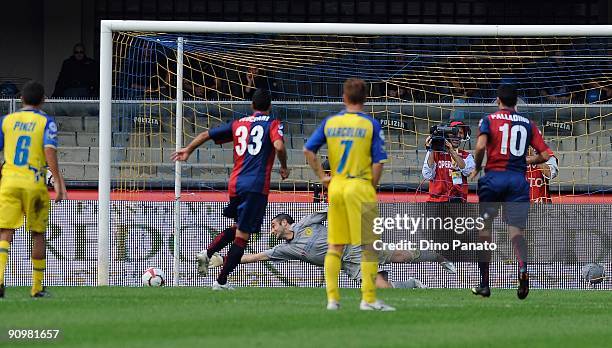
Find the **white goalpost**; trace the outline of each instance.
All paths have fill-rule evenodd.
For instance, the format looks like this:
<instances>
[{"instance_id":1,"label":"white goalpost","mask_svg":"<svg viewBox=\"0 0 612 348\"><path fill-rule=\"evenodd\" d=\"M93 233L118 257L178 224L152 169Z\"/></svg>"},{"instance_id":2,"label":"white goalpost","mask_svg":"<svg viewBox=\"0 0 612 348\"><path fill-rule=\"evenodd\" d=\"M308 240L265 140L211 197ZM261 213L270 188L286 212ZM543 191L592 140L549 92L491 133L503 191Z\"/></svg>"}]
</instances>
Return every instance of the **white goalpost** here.
<instances>
[{"instance_id":1,"label":"white goalpost","mask_svg":"<svg viewBox=\"0 0 612 348\"><path fill-rule=\"evenodd\" d=\"M110 255L111 177L112 123L113 71L113 32L190 33L280 34L313 35L394 35L431 36L526 37L555 37L559 36L576 37L608 37L612 35L612 25L458 25L436 24L373 24L295 23L215 22L102 20L100 35L100 104L99 113L99 188L97 275L97 285L102 286L109 285ZM176 110L175 119L175 150L180 149L183 145L183 51L185 43L183 38L179 37L177 43L175 101ZM179 286L179 259L181 220L181 162L174 164L174 189L173 286Z\"/></svg>"}]
</instances>

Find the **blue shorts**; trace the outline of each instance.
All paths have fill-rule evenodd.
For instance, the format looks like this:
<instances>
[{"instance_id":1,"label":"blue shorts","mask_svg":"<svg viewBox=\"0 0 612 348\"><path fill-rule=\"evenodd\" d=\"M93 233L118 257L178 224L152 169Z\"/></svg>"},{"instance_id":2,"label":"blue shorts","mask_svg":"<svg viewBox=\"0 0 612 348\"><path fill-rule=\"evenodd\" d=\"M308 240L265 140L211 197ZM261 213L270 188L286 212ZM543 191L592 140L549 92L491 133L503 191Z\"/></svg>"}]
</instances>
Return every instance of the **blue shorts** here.
<instances>
[{"instance_id":1,"label":"blue shorts","mask_svg":"<svg viewBox=\"0 0 612 348\"><path fill-rule=\"evenodd\" d=\"M237 225L238 230L247 233L260 233L268 200L268 196L260 193L252 192L247 192L230 198L229 204L224 208L223 215L228 218L234 219Z\"/></svg>"},{"instance_id":2,"label":"blue shorts","mask_svg":"<svg viewBox=\"0 0 612 348\"><path fill-rule=\"evenodd\" d=\"M524 229L526 227L530 204L529 197L529 185L523 173L508 171L490 171L478 180L478 191L480 210L480 214L484 217L486 213L489 218L493 218L497 215L500 204L504 205L504 219L508 225Z\"/></svg>"}]
</instances>

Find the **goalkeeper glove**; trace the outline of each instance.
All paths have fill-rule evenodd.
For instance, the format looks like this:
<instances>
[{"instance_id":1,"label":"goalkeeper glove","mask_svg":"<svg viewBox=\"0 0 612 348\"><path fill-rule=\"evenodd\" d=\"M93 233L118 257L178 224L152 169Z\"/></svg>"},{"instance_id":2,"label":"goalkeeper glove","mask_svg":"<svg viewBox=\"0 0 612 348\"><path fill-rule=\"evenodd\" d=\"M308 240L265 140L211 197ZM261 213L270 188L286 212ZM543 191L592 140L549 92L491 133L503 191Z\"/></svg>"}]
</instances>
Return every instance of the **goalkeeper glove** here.
<instances>
[{"instance_id":1,"label":"goalkeeper glove","mask_svg":"<svg viewBox=\"0 0 612 348\"><path fill-rule=\"evenodd\" d=\"M209 263L209 268L213 268L222 266L224 261L224 258L217 253L214 253L211 257Z\"/></svg>"}]
</instances>

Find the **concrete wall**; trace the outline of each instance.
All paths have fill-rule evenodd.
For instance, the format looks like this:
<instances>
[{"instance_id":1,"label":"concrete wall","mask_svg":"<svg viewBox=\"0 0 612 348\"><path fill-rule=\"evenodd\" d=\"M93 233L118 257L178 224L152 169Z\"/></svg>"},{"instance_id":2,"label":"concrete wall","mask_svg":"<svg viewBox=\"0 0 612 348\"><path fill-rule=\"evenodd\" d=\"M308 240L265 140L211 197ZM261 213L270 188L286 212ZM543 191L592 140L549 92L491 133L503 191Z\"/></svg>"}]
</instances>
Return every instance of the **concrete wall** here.
<instances>
[{"instance_id":1,"label":"concrete wall","mask_svg":"<svg viewBox=\"0 0 612 348\"><path fill-rule=\"evenodd\" d=\"M0 77L3 81L8 78L25 79L34 79L42 82L48 95L52 93L62 62L72 54L73 45L78 42L83 42L86 46L87 55L98 60L94 55L94 25L93 20L94 14L92 1L82 0L20 0L3 3L4 18L0 23L0 32L2 36L0 43Z\"/></svg>"},{"instance_id":2,"label":"concrete wall","mask_svg":"<svg viewBox=\"0 0 612 348\"><path fill-rule=\"evenodd\" d=\"M42 80L44 67L44 56L43 33L44 29L43 8L43 0L21 0L13 1L3 2L2 7L3 15L0 24L0 31L2 39L0 39L0 77L7 78L25 78Z\"/></svg>"}]
</instances>

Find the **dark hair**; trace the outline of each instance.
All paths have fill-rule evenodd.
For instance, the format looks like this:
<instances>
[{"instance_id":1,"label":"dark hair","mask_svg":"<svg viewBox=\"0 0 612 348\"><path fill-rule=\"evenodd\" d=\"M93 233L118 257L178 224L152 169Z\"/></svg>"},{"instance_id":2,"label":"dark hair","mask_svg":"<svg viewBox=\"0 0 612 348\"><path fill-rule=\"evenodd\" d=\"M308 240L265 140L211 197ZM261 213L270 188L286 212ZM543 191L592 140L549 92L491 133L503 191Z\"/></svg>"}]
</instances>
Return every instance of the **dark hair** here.
<instances>
[{"instance_id":1,"label":"dark hair","mask_svg":"<svg viewBox=\"0 0 612 348\"><path fill-rule=\"evenodd\" d=\"M21 95L24 104L34 106L40 105L44 101L45 93L43 85L37 82L33 81L29 81L23 85Z\"/></svg>"},{"instance_id":2,"label":"dark hair","mask_svg":"<svg viewBox=\"0 0 612 348\"><path fill-rule=\"evenodd\" d=\"M288 222L286 223L292 224L295 222L294 220L289 214L285 213L280 213L273 218L273 220L278 220L279 222L286 221Z\"/></svg>"},{"instance_id":3,"label":"dark hair","mask_svg":"<svg viewBox=\"0 0 612 348\"><path fill-rule=\"evenodd\" d=\"M345 81L343 88L343 92L346 96L349 102L355 104L365 104L367 94L365 82L361 79L355 78L350 78Z\"/></svg>"},{"instance_id":4,"label":"dark hair","mask_svg":"<svg viewBox=\"0 0 612 348\"><path fill-rule=\"evenodd\" d=\"M253 107L256 111L265 111L269 110L271 103L271 98L270 94L267 90L259 88L254 93L252 97L252 101Z\"/></svg>"},{"instance_id":5,"label":"dark hair","mask_svg":"<svg viewBox=\"0 0 612 348\"><path fill-rule=\"evenodd\" d=\"M389 276L388 271L384 270L382 270L378 272L384 280L384 281L388 281L389 280Z\"/></svg>"},{"instance_id":6,"label":"dark hair","mask_svg":"<svg viewBox=\"0 0 612 348\"><path fill-rule=\"evenodd\" d=\"M500 100L503 105L510 107L514 107L517 103L518 97L517 90L515 86L510 84L503 84L498 87L497 96Z\"/></svg>"}]
</instances>

